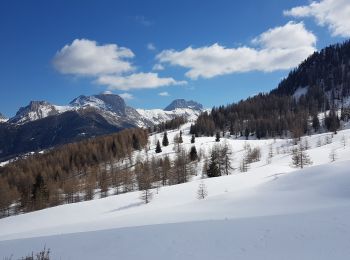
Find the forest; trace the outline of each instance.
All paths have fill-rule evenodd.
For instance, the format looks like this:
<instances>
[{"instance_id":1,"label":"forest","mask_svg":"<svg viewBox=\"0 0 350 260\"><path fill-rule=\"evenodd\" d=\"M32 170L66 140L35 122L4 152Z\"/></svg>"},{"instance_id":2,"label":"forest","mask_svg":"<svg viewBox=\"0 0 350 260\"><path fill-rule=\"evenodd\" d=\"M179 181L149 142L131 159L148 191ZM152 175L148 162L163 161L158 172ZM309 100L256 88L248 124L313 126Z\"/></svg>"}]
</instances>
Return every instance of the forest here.
<instances>
[{"instance_id":1,"label":"forest","mask_svg":"<svg viewBox=\"0 0 350 260\"><path fill-rule=\"evenodd\" d=\"M217 130L227 132L237 137L242 135L248 139L252 134L258 138L275 137L300 136L308 133L320 131L320 123L317 115L322 112L330 111L325 117L325 124L326 130L335 132L339 127L339 119L348 119L349 111L344 104L350 94L350 40L340 44L332 45L310 56L295 69L291 71L287 77L281 81L277 88L268 93L261 93L242 101L225 106L214 107L210 113L204 113L200 115L196 122L191 128L191 133L196 135L213 136ZM305 95L295 96L296 90L307 87ZM336 111L341 110L341 115Z\"/></svg>"}]
</instances>

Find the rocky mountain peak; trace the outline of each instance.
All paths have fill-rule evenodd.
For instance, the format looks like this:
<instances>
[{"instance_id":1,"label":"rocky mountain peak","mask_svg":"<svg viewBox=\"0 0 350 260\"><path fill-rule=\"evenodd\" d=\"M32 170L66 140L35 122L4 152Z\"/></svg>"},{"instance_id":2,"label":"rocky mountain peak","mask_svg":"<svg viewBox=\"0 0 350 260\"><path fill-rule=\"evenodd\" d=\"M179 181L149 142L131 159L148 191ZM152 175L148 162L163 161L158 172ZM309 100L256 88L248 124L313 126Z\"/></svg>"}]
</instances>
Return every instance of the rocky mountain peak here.
<instances>
[{"instance_id":1,"label":"rocky mountain peak","mask_svg":"<svg viewBox=\"0 0 350 260\"><path fill-rule=\"evenodd\" d=\"M187 108L197 110L201 110L203 109L203 105L199 103L192 100L188 101L187 101L184 99L177 99L173 101L172 102L172 103L167 106L164 110L167 111L171 111L180 108Z\"/></svg>"}]
</instances>

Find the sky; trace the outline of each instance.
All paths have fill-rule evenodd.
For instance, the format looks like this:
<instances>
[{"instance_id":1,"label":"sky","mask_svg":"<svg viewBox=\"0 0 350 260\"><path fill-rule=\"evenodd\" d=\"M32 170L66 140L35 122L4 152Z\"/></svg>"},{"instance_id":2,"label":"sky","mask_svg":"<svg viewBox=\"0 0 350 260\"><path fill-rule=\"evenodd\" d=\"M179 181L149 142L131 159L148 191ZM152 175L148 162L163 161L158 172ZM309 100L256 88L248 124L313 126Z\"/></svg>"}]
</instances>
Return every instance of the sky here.
<instances>
[{"instance_id":1,"label":"sky","mask_svg":"<svg viewBox=\"0 0 350 260\"><path fill-rule=\"evenodd\" d=\"M0 112L8 117L14 116L19 107L27 105L31 100L45 100L56 105L65 105L79 95L91 95L105 92L119 94L126 100L127 104L136 108L163 108L176 98L196 100L206 107L223 105L238 101L261 92L267 92L276 87L282 78L286 77L289 71L314 52L328 45L347 40L350 35L350 0L319 0L315 1L301 0L247 0L243 1L221 0L212 1L188 0L167 1L163 0L121 0L117 1L67 0L30 0L26 1L12 0L2 0L0 10Z\"/></svg>"}]
</instances>

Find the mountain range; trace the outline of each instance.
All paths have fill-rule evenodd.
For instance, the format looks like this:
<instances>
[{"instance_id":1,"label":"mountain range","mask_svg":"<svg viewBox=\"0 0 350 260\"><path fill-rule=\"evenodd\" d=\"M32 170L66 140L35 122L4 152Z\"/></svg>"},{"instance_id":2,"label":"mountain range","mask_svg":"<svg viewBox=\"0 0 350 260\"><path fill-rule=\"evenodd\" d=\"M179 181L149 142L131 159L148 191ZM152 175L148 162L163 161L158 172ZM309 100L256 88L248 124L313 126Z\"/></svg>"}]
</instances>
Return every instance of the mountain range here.
<instances>
[{"instance_id":1,"label":"mountain range","mask_svg":"<svg viewBox=\"0 0 350 260\"><path fill-rule=\"evenodd\" d=\"M82 95L74 99L67 106L58 106L45 101L32 101L26 106L19 109L15 116L7 120L4 116L0 116L0 160L5 160L26 152L44 149L66 143L78 141L83 139L116 132L126 128L137 127L142 127L147 128L178 117L185 117L187 120L194 121L203 110L203 106L197 102L181 99L175 100L168 106L164 109L153 109L149 110L141 109L135 109L126 105L125 101L119 95L111 94L97 94L99 95L86 96Z\"/></svg>"}]
</instances>

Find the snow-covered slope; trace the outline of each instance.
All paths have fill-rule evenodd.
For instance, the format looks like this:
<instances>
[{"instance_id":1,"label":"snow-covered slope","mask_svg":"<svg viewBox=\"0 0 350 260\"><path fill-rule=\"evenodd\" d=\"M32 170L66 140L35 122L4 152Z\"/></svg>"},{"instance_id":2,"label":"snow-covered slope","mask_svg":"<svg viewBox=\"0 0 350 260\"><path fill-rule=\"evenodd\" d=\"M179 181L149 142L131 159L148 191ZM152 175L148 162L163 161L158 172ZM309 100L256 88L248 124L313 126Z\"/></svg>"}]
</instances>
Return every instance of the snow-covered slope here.
<instances>
[{"instance_id":1,"label":"snow-covered slope","mask_svg":"<svg viewBox=\"0 0 350 260\"><path fill-rule=\"evenodd\" d=\"M0 249L2 258L13 254L15 258L43 248L50 248L55 259L188 259L346 259L350 252L350 226L348 220L350 216L350 177L349 172L350 160L350 130L342 130L337 135L323 134L306 137L310 146L308 152L314 165L299 171L291 167L290 150L293 144L288 140L242 140L221 138L221 143L226 142L233 147L234 155L234 171L228 176L201 180L200 175L193 177L192 181L184 184L160 188L158 193L154 190L154 199L148 204L142 204L138 191L101 199L56 207L0 220ZM236 169L244 153L243 147L248 143L253 147L258 146L262 149L262 160L252 164L249 172L241 173ZM196 149L206 154L215 143L213 137L196 138ZM174 155L173 144L163 148L163 152L155 155L153 140L161 139L161 134L151 137L152 145L148 155L164 156L165 154ZM207 187L208 197L203 200L197 200L197 189L202 180ZM192 147L187 123L182 129L185 149ZM271 145L274 153L271 164L267 164L266 158ZM336 151L336 161L331 163L329 157L330 151ZM169 131L168 135L170 142L179 131ZM197 166L200 174L202 162Z\"/></svg>"},{"instance_id":2,"label":"snow-covered slope","mask_svg":"<svg viewBox=\"0 0 350 260\"><path fill-rule=\"evenodd\" d=\"M31 101L28 106L24 107L21 107L14 117L13 117L8 121L11 123L18 124L22 124L40 119L44 118L48 116L56 115L72 109L71 107L67 106L59 106L53 105L45 101Z\"/></svg>"},{"instance_id":3,"label":"snow-covered slope","mask_svg":"<svg viewBox=\"0 0 350 260\"><path fill-rule=\"evenodd\" d=\"M145 109L137 109L137 111L141 116L143 118L153 123L154 124L158 124L172 119L176 117L184 117L189 121L195 121L199 115L203 110L198 110L187 108L176 108L176 109L168 111L167 110L157 109L143 110Z\"/></svg>"}]
</instances>

